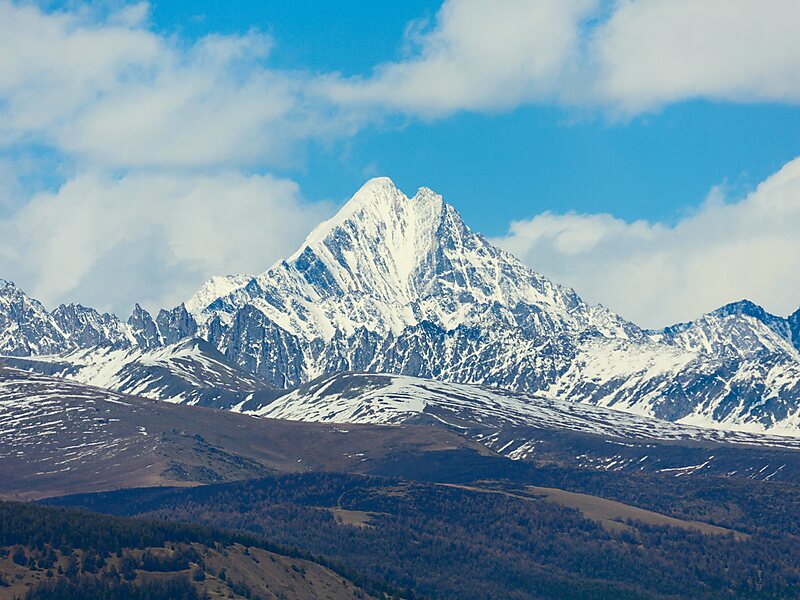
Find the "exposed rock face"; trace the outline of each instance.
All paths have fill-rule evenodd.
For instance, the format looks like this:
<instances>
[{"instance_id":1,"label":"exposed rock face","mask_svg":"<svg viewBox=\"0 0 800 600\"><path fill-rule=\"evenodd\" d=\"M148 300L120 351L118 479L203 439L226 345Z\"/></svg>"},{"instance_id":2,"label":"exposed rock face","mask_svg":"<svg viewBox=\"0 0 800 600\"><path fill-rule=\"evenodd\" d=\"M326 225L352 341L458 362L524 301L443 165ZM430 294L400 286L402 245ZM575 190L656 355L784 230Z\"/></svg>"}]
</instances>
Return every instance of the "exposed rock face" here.
<instances>
[{"instance_id":1,"label":"exposed rock face","mask_svg":"<svg viewBox=\"0 0 800 600\"><path fill-rule=\"evenodd\" d=\"M186 310L185 303L169 311L161 308L156 319L156 325L162 340L164 344L172 344L182 339L189 337L194 337L198 328L196 321Z\"/></svg>"},{"instance_id":2,"label":"exposed rock face","mask_svg":"<svg viewBox=\"0 0 800 600\"><path fill-rule=\"evenodd\" d=\"M115 347L128 347L132 344L126 328L115 315L107 313L100 314L97 310L77 304L62 305L55 309L51 314L59 328L66 333L74 346L80 348L95 346L109 345Z\"/></svg>"},{"instance_id":3,"label":"exposed rock face","mask_svg":"<svg viewBox=\"0 0 800 600\"><path fill-rule=\"evenodd\" d=\"M800 308L796 312L789 316L787 320L789 325L789 329L793 346L798 350L800 350Z\"/></svg>"},{"instance_id":4,"label":"exposed rock face","mask_svg":"<svg viewBox=\"0 0 800 600\"><path fill-rule=\"evenodd\" d=\"M68 344L67 337L54 320L39 302L29 297L12 282L0 280L0 353L7 355L20 356L55 353L64 350Z\"/></svg>"},{"instance_id":5,"label":"exposed rock face","mask_svg":"<svg viewBox=\"0 0 800 600\"><path fill-rule=\"evenodd\" d=\"M60 305L50 313L36 300L29 297L12 283L0 280L0 354L18 356L58 354L94 347L121 349L134 347L149 349L161 347L195 335L198 329L196 321L183 304L169 311L161 309L155 322L147 311L137 304L127 322L122 322L114 314L100 313L95 309L72 303Z\"/></svg>"},{"instance_id":6,"label":"exposed rock face","mask_svg":"<svg viewBox=\"0 0 800 600\"><path fill-rule=\"evenodd\" d=\"M133 312L127 322L131 334L135 340L137 346L141 348L148 349L155 348L163 344L163 339L154 320L148 311L144 309L137 303L134 308Z\"/></svg>"},{"instance_id":7,"label":"exposed rock face","mask_svg":"<svg viewBox=\"0 0 800 600\"><path fill-rule=\"evenodd\" d=\"M302 351L298 339L279 327L254 307L247 305L236 313L233 322L222 337L220 345L226 356L250 372L258 374L271 384L280 388L286 388L298 385L302 382Z\"/></svg>"}]
</instances>

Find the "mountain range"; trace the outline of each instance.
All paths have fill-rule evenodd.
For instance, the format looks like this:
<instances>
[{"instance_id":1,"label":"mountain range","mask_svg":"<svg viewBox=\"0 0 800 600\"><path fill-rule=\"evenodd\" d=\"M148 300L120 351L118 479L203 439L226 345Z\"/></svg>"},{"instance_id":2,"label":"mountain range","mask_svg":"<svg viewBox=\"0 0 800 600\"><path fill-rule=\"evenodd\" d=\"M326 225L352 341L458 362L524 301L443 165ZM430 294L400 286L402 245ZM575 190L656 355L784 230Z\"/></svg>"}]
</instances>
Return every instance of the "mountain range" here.
<instances>
[{"instance_id":1,"label":"mountain range","mask_svg":"<svg viewBox=\"0 0 800 600\"><path fill-rule=\"evenodd\" d=\"M408 198L387 177L368 181L335 216L316 227L296 252L259 275L214 276L183 304L153 316L137 304L127 321L77 304L61 305L50 312L10 282L0 282L0 353L9 365L146 397L261 414L291 390L329 374L345 372L380 373L486 387L527 397L594 405L665 421L743 431L800 435L800 309L788 318L778 317L745 300L722 307L694 320L655 331L641 328L604 307L587 303L573 290L541 276L467 227L454 208L427 187ZM314 408L305 412L295 406L290 418L311 421Z\"/></svg>"}]
</instances>

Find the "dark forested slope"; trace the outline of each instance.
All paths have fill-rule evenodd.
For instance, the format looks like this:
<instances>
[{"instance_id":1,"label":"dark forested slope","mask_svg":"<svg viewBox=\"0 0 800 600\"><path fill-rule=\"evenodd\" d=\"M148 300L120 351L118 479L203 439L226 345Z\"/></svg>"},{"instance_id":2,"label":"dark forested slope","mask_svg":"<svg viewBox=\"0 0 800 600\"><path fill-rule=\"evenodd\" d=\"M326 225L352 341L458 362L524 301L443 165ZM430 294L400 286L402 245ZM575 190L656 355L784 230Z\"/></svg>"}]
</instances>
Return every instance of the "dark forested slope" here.
<instances>
[{"instance_id":1,"label":"dark forested slope","mask_svg":"<svg viewBox=\"0 0 800 600\"><path fill-rule=\"evenodd\" d=\"M749 534L735 529L703 533L689 523L674 520L676 527L631 520L637 513L600 520L589 510L570 508L524 485L505 482L478 482L469 486L414 483L397 479L321 473L291 475L191 489L130 490L58 500L95 509L213 525L263 535L279 543L304 548L365 577L407 590L406 596L446 598L719 598L744 597L775 598L800 597L800 542L774 525ZM689 501L699 506L702 494Z\"/></svg>"}]
</instances>

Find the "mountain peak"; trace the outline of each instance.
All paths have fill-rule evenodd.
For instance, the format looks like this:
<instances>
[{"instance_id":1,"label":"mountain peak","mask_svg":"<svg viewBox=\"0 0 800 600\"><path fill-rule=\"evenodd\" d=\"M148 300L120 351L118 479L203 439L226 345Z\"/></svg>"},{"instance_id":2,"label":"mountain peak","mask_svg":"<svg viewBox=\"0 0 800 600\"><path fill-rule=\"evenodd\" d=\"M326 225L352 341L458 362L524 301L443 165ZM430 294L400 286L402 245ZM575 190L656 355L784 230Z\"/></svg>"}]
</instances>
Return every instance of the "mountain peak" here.
<instances>
[{"instance_id":1,"label":"mountain peak","mask_svg":"<svg viewBox=\"0 0 800 600\"><path fill-rule=\"evenodd\" d=\"M768 312L762 307L747 299L743 299L739 301L727 304L713 311L708 314L718 317L726 317L736 315L748 316L769 325L783 321L783 319Z\"/></svg>"},{"instance_id":2,"label":"mountain peak","mask_svg":"<svg viewBox=\"0 0 800 600\"><path fill-rule=\"evenodd\" d=\"M436 192L430 188L426 186L421 186L418 190L413 199L429 197L435 197L441 199L441 195Z\"/></svg>"},{"instance_id":3,"label":"mountain peak","mask_svg":"<svg viewBox=\"0 0 800 600\"><path fill-rule=\"evenodd\" d=\"M716 314L724 315L744 313L745 314L759 314L764 312L763 308L748 299L742 299L740 300L726 304L712 312Z\"/></svg>"},{"instance_id":4,"label":"mountain peak","mask_svg":"<svg viewBox=\"0 0 800 600\"><path fill-rule=\"evenodd\" d=\"M369 180L349 199L334 217L350 215L367 206L383 207L385 209L389 210L395 207L398 202L406 202L409 200L390 178L386 177L377 177Z\"/></svg>"},{"instance_id":5,"label":"mountain peak","mask_svg":"<svg viewBox=\"0 0 800 600\"><path fill-rule=\"evenodd\" d=\"M365 182L356 194L357 195L362 192L373 190L397 190L398 188L391 178L384 176L378 176L370 179Z\"/></svg>"},{"instance_id":6,"label":"mountain peak","mask_svg":"<svg viewBox=\"0 0 800 600\"><path fill-rule=\"evenodd\" d=\"M426 230L436 227L445 206L442 197L427 188L421 188L414 197L409 198L387 177L378 177L369 180L347 201L333 217L323 222L312 231L301 246L288 260L292 262L298 258L309 248L317 250L328 241L345 231L350 236L365 235L384 244L389 252L396 256L413 253L417 243L416 238Z\"/></svg>"},{"instance_id":7,"label":"mountain peak","mask_svg":"<svg viewBox=\"0 0 800 600\"><path fill-rule=\"evenodd\" d=\"M198 315L211 303L218 298L226 296L235 290L243 287L249 283L254 277L248 274L234 274L236 275L218 276L213 276L205 282L192 297L185 301L186 310L190 313Z\"/></svg>"}]
</instances>

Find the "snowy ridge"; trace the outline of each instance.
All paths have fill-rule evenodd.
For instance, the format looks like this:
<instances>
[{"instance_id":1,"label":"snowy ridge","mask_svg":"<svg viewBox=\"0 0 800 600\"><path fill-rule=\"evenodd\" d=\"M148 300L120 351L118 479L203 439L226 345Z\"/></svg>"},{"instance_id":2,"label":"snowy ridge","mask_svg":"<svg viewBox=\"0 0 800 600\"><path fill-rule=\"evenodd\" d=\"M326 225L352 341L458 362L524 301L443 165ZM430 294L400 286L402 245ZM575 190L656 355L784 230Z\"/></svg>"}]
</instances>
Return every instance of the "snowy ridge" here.
<instances>
[{"instance_id":1,"label":"snowy ridge","mask_svg":"<svg viewBox=\"0 0 800 600\"><path fill-rule=\"evenodd\" d=\"M12 282L0 280L0 355L15 356L29 356L66 353L79 349L105 347L118 349L138 347L147 349L171 343L194 335L197 331L197 324L183 304L171 310L160 310L155 321L147 311L137 304L127 322L120 321L116 316L77 304L61 305L49 313L40 302L28 296Z\"/></svg>"},{"instance_id":2,"label":"snowy ridge","mask_svg":"<svg viewBox=\"0 0 800 600\"><path fill-rule=\"evenodd\" d=\"M764 355L782 354L795 360L800 360L800 354L795 346L789 320L769 314L762 308L749 301L739 301L722 307L704 315L692 322L679 324L651 334L652 339L691 351L717 357L754 358Z\"/></svg>"},{"instance_id":3,"label":"snowy ridge","mask_svg":"<svg viewBox=\"0 0 800 600\"><path fill-rule=\"evenodd\" d=\"M115 316L108 313L100 313L94 309L72 303L68 305L61 304L49 314L64 334L67 345L84 348L100 345L109 345L119 347L124 347L135 343L135 339L131 328L126 324L121 323Z\"/></svg>"},{"instance_id":4,"label":"snowy ridge","mask_svg":"<svg viewBox=\"0 0 800 600\"><path fill-rule=\"evenodd\" d=\"M624 341L592 340L583 345L574 362L555 384L545 391L547 396L603 406L666 420L741 431L768 432L784 435L798 435L800 428L800 363L782 354L765 355L752 359L710 357L699 352L653 344L635 344Z\"/></svg>"},{"instance_id":5,"label":"snowy ridge","mask_svg":"<svg viewBox=\"0 0 800 600\"><path fill-rule=\"evenodd\" d=\"M469 385L447 383L403 376L357 373L340 373L322 377L251 413L271 417L328 423L368 423L425 426L455 431L513 460L528 461L543 465L566 465L607 471L659 473L674 477L709 475L792 482L800 477L800 441L796 438L698 427L688 424L679 424L603 408L544 398L540 396Z\"/></svg>"},{"instance_id":6,"label":"snowy ridge","mask_svg":"<svg viewBox=\"0 0 800 600\"><path fill-rule=\"evenodd\" d=\"M14 355L44 354L61 351L67 343L68 336L37 300L30 298L10 281L0 279L0 353Z\"/></svg>"},{"instance_id":7,"label":"snowy ridge","mask_svg":"<svg viewBox=\"0 0 800 600\"><path fill-rule=\"evenodd\" d=\"M238 274L240 275L214 276L204 283L201 287L190 299L185 302L185 307L190 313L201 316L207 307L218 298L229 295L236 290L243 287L253 279L252 275Z\"/></svg>"},{"instance_id":8,"label":"snowy ridge","mask_svg":"<svg viewBox=\"0 0 800 600\"><path fill-rule=\"evenodd\" d=\"M788 437L698 427L690 424L675 423L601 407L590 406L528 394L470 385L448 383L403 376L356 373L341 373L323 377L281 397L265 407L250 413L258 416L292 420L338 423L398 424L412 422L425 418L441 421L457 429L465 430L480 424L495 429L521 426L552 430L564 430L622 438L634 438L642 440L688 440L785 448L800 450L800 440Z\"/></svg>"},{"instance_id":9,"label":"snowy ridge","mask_svg":"<svg viewBox=\"0 0 800 600\"><path fill-rule=\"evenodd\" d=\"M230 363L204 340L188 339L171 345L152 349L103 347L77 350L66 354L24 358L7 358L3 361L12 366L34 372L59 377L121 393L172 402L221 408L230 408L252 398L257 394L266 400L274 395L264 382Z\"/></svg>"}]
</instances>

